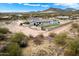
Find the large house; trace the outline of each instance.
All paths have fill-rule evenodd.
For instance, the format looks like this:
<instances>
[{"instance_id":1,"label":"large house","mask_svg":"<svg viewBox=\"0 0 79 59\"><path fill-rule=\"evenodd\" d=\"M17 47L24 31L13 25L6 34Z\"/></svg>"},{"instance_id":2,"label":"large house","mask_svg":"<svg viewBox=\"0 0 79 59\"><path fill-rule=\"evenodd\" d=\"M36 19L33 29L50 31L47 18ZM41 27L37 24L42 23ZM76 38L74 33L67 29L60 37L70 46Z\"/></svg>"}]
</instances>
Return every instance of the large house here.
<instances>
[{"instance_id":1,"label":"large house","mask_svg":"<svg viewBox=\"0 0 79 59\"><path fill-rule=\"evenodd\" d=\"M26 24L30 26L44 26L52 24L57 24L61 23L57 20L53 20L45 19L40 19L34 18L32 19L30 21L30 19L23 23L24 24Z\"/></svg>"}]
</instances>

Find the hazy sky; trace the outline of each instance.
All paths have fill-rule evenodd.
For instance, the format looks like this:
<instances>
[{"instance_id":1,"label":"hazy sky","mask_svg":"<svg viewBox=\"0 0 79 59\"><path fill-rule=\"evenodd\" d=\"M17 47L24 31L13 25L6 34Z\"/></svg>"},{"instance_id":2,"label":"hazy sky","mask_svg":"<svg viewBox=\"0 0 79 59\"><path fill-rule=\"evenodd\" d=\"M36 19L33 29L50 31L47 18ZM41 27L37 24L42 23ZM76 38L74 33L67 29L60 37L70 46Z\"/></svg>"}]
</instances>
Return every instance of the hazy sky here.
<instances>
[{"instance_id":1,"label":"hazy sky","mask_svg":"<svg viewBox=\"0 0 79 59\"><path fill-rule=\"evenodd\" d=\"M0 3L0 12L23 12L36 11L44 10L50 8L59 8L63 9L68 8L72 8L79 9L79 4L77 3Z\"/></svg>"}]
</instances>

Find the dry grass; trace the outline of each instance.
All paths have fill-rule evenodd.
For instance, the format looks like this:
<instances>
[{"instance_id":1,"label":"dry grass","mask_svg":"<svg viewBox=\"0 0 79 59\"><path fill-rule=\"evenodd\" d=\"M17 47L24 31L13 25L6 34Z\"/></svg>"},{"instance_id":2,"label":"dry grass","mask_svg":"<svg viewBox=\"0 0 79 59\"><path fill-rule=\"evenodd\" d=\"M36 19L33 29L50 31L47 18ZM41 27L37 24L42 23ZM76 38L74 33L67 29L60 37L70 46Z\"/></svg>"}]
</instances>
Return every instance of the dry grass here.
<instances>
[{"instance_id":1,"label":"dry grass","mask_svg":"<svg viewBox=\"0 0 79 59\"><path fill-rule=\"evenodd\" d=\"M29 46L28 47L23 49L22 52L23 50L23 55L28 56L47 56L45 55L50 56L51 56L54 55L52 56L57 55L57 52L55 51L55 47L56 48L54 44L49 42L48 40L44 40L43 44L39 45L34 44L33 40L30 40L29 42Z\"/></svg>"}]
</instances>

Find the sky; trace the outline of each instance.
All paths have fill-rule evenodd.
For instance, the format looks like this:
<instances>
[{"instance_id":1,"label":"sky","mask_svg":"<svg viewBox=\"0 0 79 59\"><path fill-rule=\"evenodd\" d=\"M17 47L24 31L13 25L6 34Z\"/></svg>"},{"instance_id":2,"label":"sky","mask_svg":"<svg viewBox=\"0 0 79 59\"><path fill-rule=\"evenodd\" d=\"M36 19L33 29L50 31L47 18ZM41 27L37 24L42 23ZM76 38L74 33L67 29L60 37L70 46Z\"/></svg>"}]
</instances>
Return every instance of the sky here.
<instances>
[{"instance_id":1,"label":"sky","mask_svg":"<svg viewBox=\"0 0 79 59\"><path fill-rule=\"evenodd\" d=\"M0 3L0 12L27 12L38 11L45 10L49 8L62 8L60 9L70 8L79 9L79 3Z\"/></svg>"}]
</instances>

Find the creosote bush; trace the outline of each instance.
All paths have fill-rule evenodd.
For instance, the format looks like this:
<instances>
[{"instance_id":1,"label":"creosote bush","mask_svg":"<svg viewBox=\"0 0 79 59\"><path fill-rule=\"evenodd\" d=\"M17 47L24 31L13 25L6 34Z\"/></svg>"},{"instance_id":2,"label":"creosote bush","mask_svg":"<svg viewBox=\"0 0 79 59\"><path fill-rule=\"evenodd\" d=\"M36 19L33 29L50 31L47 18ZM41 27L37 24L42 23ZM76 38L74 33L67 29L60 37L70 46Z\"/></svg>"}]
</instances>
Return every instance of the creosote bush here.
<instances>
[{"instance_id":1,"label":"creosote bush","mask_svg":"<svg viewBox=\"0 0 79 59\"><path fill-rule=\"evenodd\" d=\"M58 45L65 45L66 43L67 38L67 34L65 33L61 33L57 35L56 35L54 39L54 43Z\"/></svg>"},{"instance_id":2,"label":"creosote bush","mask_svg":"<svg viewBox=\"0 0 79 59\"><path fill-rule=\"evenodd\" d=\"M35 37L41 38L44 38L43 34L40 34Z\"/></svg>"},{"instance_id":3,"label":"creosote bush","mask_svg":"<svg viewBox=\"0 0 79 59\"><path fill-rule=\"evenodd\" d=\"M75 36L79 36L79 24L77 23L73 23L70 30L74 35Z\"/></svg>"},{"instance_id":4,"label":"creosote bush","mask_svg":"<svg viewBox=\"0 0 79 59\"><path fill-rule=\"evenodd\" d=\"M65 51L64 55L68 55L75 56L79 56L79 39L78 38L74 38L76 39L69 41L69 45L68 43L67 48Z\"/></svg>"},{"instance_id":5,"label":"creosote bush","mask_svg":"<svg viewBox=\"0 0 79 59\"><path fill-rule=\"evenodd\" d=\"M51 37L55 37L57 35L54 33L50 33L49 36Z\"/></svg>"},{"instance_id":6,"label":"creosote bush","mask_svg":"<svg viewBox=\"0 0 79 59\"><path fill-rule=\"evenodd\" d=\"M9 29L5 28L0 28L0 33L5 34L10 33Z\"/></svg>"},{"instance_id":7,"label":"creosote bush","mask_svg":"<svg viewBox=\"0 0 79 59\"><path fill-rule=\"evenodd\" d=\"M78 28L79 26L79 24L75 23L73 23L72 26L72 28Z\"/></svg>"},{"instance_id":8,"label":"creosote bush","mask_svg":"<svg viewBox=\"0 0 79 59\"><path fill-rule=\"evenodd\" d=\"M21 54L21 49L17 43L10 43L7 47L5 51L7 53L8 53L9 56L20 56Z\"/></svg>"},{"instance_id":9,"label":"creosote bush","mask_svg":"<svg viewBox=\"0 0 79 59\"><path fill-rule=\"evenodd\" d=\"M44 40L44 36L41 34L37 36L36 36L33 41L34 41L35 44L38 45L42 44L43 40Z\"/></svg>"},{"instance_id":10,"label":"creosote bush","mask_svg":"<svg viewBox=\"0 0 79 59\"><path fill-rule=\"evenodd\" d=\"M12 35L10 39L11 39L11 42L15 42L19 44L21 47L24 47L28 45L28 37L24 35L24 34L20 32L21 33L16 33L13 35Z\"/></svg>"},{"instance_id":11,"label":"creosote bush","mask_svg":"<svg viewBox=\"0 0 79 59\"><path fill-rule=\"evenodd\" d=\"M42 40L40 39L34 39L34 43L37 45L38 45L42 44Z\"/></svg>"},{"instance_id":12,"label":"creosote bush","mask_svg":"<svg viewBox=\"0 0 79 59\"><path fill-rule=\"evenodd\" d=\"M32 40L35 38L31 35L30 34L29 39L29 40L33 39Z\"/></svg>"},{"instance_id":13,"label":"creosote bush","mask_svg":"<svg viewBox=\"0 0 79 59\"><path fill-rule=\"evenodd\" d=\"M2 42L4 43L0 43L0 54L1 52L0 56L20 56L21 54L21 49L17 43L9 42Z\"/></svg>"},{"instance_id":14,"label":"creosote bush","mask_svg":"<svg viewBox=\"0 0 79 59\"><path fill-rule=\"evenodd\" d=\"M79 32L79 24L77 23L73 23L71 27L71 30L77 32Z\"/></svg>"}]
</instances>

